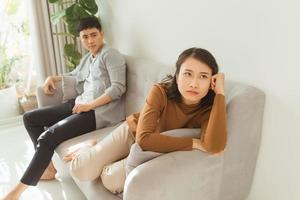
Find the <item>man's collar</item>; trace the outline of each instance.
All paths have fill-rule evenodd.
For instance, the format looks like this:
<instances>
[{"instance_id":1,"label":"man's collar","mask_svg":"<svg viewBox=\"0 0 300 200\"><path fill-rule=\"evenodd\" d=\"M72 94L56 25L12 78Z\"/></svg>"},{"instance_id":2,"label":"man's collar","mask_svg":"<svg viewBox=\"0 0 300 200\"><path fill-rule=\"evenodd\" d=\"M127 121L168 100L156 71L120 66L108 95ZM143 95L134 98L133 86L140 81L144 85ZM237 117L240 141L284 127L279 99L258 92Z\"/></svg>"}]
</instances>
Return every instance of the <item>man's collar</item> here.
<instances>
[{"instance_id":1,"label":"man's collar","mask_svg":"<svg viewBox=\"0 0 300 200\"><path fill-rule=\"evenodd\" d=\"M104 43L103 44L99 49L95 56L93 56L90 52L90 57L93 59L97 57L97 56L101 54L102 50L104 47L105 46L107 45Z\"/></svg>"}]
</instances>

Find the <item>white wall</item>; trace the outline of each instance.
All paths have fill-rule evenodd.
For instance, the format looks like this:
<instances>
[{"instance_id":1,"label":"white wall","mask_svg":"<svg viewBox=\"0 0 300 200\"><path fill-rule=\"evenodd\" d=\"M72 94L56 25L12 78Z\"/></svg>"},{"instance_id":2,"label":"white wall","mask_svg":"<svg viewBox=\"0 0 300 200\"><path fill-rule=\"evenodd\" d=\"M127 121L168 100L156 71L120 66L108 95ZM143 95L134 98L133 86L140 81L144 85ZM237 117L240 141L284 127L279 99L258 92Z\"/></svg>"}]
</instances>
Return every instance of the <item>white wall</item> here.
<instances>
[{"instance_id":1,"label":"white wall","mask_svg":"<svg viewBox=\"0 0 300 200\"><path fill-rule=\"evenodd\" d=\"M254 0L250 1L234 0L219 1L213 0L98 0L100 8L100 15L103 24L107 42L125 54L152 59L165 64L174 65L178 55L182 50L194 46L202 47L209 50L216 56L222 71L226 73L227 78L242 81L258 87L265 91L267 97L265 111L262 141L253 186L248 200L281 200L285 199L294 200L300 199L300 145L300 133L298 126L300 115L300 87L298 83L300 78L300 2L296 0Z\"/></svg>"}]
</instances>

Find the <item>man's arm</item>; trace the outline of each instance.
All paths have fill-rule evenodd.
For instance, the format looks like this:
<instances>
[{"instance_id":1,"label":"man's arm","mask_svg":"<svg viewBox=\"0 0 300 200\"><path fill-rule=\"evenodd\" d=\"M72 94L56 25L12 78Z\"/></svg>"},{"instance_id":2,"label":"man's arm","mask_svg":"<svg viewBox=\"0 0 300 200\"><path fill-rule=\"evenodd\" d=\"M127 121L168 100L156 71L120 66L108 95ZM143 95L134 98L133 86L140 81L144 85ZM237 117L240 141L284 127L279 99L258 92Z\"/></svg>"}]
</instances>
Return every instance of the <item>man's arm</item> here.
<instances>
[{"instance_id":1,"label":"man's arm","mask_svg":"<svg viewBox=\"0 0 300 200\"><path fill-rule=\"evenodd\" d=\"M126 89L126 66L124 57L117 51L114 49L110 50L104 54L103 59L104 62L106 66L111 84L111 86L106 89L104 93L105 94L109 96L114 100L121 98L121 96L125 93Z\"/></svg>"},{"instance_id":2,"label":"man's arm","mask_svg":"<svg viewBox=\"0 0 300 200\"><path fill-rule=\"evenodd\" d=\"M112 101L121 98L121 96L125 93L126 89L126 67L125 60L121 54L117 51L113 49L110 50L110 51L106 53L103 57L104 62L106 66L111 84L111 86L107 88L103 94L94 100L88 103L84 104L79 104L75 105L73 109L73 113L77 113L86 112L93 109L111 102Z\"/></svg>"},{"instance_id":3,"label":"man's arm","mask_svg":"<svg viewBox=\"0 0 300 200\"><path fill-rule=\"evenodd\" d=\"M91 107L91 109L93 109L106 104L111 102L112 101L112 97L108 95L104 94L100 96L91 102L89 103Z\"/></svg>"},{"instance_id":4,"label":"man's arm","mask_svg":"<svg viewBox=\"0 0 300 200\"><path fill-rule=\"evenodd\" d=\"M112 101L112 99L109 95L103 94L94 100L88 103L84 104L77 104L73 107L72 112L78 114L82 112L87 112L98 107L106 104Z\"/></svg>"}]
</instances>

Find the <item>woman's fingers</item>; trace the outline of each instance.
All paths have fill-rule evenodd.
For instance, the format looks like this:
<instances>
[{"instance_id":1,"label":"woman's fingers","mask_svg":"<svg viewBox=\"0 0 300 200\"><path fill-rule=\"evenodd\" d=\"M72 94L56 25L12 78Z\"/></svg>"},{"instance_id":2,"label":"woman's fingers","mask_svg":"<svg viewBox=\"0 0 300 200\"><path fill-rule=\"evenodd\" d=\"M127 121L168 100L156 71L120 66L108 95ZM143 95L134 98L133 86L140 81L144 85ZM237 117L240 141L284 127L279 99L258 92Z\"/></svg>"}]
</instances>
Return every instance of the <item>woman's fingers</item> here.
<instances>
[{"instance_id":1,"label":"woman's fingers","mask_svg":"<svg viewBox=\"0 0 300 200\"><path fill-rule=\"evenodd\" d=\"M217 73L219 74L214 74L216 75L212 76L212 88L216 94L221 93L219 94L224 94L224 73Z\"/></svg>"},{"instance_id":2,"label":"woman's fingers","mask_svg":"<svg viewBox=\"0 0 300 200\"><path fill-rule=\"evenodd\" d=\"M93 139L89 140L83 143L78 144L74 146L70 147L70 149L74 149L76 150L72 150L66 154L63 158L64 161L67 162L68 162L74 159L79 155L79 151L82 149L87 148L91 148L91 147L96 145L97 144L97 140L96 139Z\"/></svg>"},{"instance_id":3,"label":"woman's fingers","mask_svg":"<svg viewBox=\"0 0 300 200\"><path fill-rule=\"evenodd\" d=\"M74 159L78 154L79 148L75 150L74 151L69 153L63 157L63 160L66 162L68 162Z\"/></svg>"},{"instance_id":4,"label":"woman's fingers","mask_svg":"<svg viewBox=\"0 0 300 200\"><path fill-rule=\"evenodd\" d=\"M63 157L63 161L68 162L72 160L73 160L74 157L72 155L68 155Z\"/></svg>"},{"instance_id":5,"label":"woman's fingers","mask_svg":"<svg viewBox=\"0 0 300 200\"><path fill-rule=\"evenodd\" d=\"M87 142L88 147L89 146L93 146L97 144L97 140L93 139L88 141Z\"/></svg>"}]
</instances>

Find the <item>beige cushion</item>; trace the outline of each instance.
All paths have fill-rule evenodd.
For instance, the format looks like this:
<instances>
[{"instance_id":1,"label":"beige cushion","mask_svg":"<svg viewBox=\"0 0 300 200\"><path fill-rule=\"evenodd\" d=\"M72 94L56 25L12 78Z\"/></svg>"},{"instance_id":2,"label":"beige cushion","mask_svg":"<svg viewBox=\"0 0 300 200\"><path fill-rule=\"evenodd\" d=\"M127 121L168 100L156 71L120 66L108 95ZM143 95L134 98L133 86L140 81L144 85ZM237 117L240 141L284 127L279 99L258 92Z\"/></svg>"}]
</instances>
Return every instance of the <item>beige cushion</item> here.
<instances>
[{"instance_id":1,"label":"beige cushion","mask_svg":"<svg viewBox=\"0 0 300 200\"><path fill-rule=\"evenodd\" d=\"M64 103L71 99L77 98L78 94L76 90L76 79L74 77L70 76L62 76L62 89L63 95L62 102Z\"/></svg>"}]
</instances>

